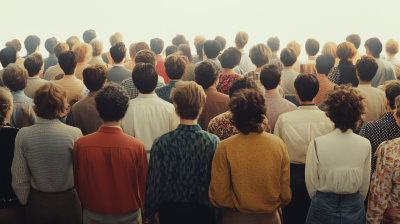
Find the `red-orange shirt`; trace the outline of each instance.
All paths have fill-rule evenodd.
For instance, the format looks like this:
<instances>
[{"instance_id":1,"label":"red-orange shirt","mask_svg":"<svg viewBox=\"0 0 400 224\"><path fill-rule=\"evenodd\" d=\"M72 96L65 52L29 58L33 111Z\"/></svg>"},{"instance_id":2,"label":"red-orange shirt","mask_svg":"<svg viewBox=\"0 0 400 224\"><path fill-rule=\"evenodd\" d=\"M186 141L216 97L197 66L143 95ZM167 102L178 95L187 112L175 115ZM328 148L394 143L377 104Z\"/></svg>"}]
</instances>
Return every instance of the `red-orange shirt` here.
<instances>
[{"instance_id":1,"label":"red-orange shirt","mask_svg":"<svg viewBox=\"0 0 400 224\"><path fill-rule=\"evenodd\" d=\"M144 144L134 137L124 134L121 128L115 127L109 127L101 126L97 132L78 139L75 143L73 151L73 166L75 186L79 196L82 205L91 211L98 213L111 214L123 214L134 211L142 207L145 201L145 193L147 177L148 162Z\"/></svg>"},{"instance_id":2,"label":"red-orange shirt","mask_svg":"<svg viewBox=\"0 0 400 224\"><path fill-rule=\"evenodd\" d=\"M156 68L158 75L164 78L165 84L168 84L169 80L169 78L166 73L165 70L164 62L162 56L160 55L156 55L156 57L157 63Z\"/></svg>"}]
</instances>

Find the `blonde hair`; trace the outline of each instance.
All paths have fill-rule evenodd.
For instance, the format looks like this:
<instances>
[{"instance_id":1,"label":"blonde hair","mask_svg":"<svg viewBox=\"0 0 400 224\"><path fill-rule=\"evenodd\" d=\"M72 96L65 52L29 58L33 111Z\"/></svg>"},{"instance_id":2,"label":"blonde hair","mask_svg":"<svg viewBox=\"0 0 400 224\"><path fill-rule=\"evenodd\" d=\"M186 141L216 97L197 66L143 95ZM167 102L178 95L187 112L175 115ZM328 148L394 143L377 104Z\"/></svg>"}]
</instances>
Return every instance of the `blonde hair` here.
<instances>
[{"instance_id":1,"label":"blonde hair","mask_svg":"<svg viewBox=\"0 0 400 224\"><path fill-rule=\"evenodd\" d=\"M66 44L68 44L70 50L72 50L75 45L79 43L80 43L80 41L78 37L76 36L72 36L70 37L66 40Z\"/></svg>"},{"instance_id":2,"label":"blonde hair","mask_svg":"<svg viewBox=\"0 0 400 224\"><path fill-rule=\"evenodd\" d=\"M13 104L13 97L9 89L5 87L0 87L0 126L2 125L5 120L6 117L8 112L11 108Z\"/></svg>"},{"instance_id":3,"label":"blonde hair","mask_svg":"<svg viewBox=\"0 0 400 224\"><path fill-rule=\"evenodd\" d=\"M294 49L296 53L296 54L298 58L301 53L301 45L295 41L292 41L288 43L286 47L289 48L289 47Z\"/></svg>"},{"instance_id":4,"label":"blonde hair","mask_svg":"<svg viewBox=\"0 0 400 224\"><path fill-rule=\"evenodd\" d=\"M194 120L198 118L202 111L206 102L206 95L202 87L193 81L188 82L179 82L176 86L172 91L170 97L173 102L177 105L176 112L180 118L185 119Z\"/></svg>"},{"instance_id":5,"label":"blonde hair","mask_svg":"<svg viewBox=\"0 0 400 224\"><path fill-rule=\"evenodd\" d=\"M337 53L336 55L337 47L337 46L335 42L331 41L326 43L325 43L321 52L322 54L326 54L326 53L331 55L335 57L333 58L337 58Z\"/></svg>"},{"instance_id":6,"label":"blonde hair","mask_svg":"<svg viewBox=\"0 0 400 224\"><path fill-rule=\"evenodd\" d=\"M81 63L88 59L90 59L92 56L92 46L86 43L79 43L74 46L72 50L77 53L78 57L78 63Z\"/></svg>"},{"instance_id":7,"label":"blonde hair","mask_svg":"<svg viewBox=\"0 0 400 224\"><path fill-rule=\"evenodd\" d=\"M399 51L399 46L398 42L393 40L394 39L389 39L385 45L385 48L388 53L393 54L397 54Z\"/></svg>"},{"instance_id":8,"label":"blonde hair","mask_svg":"<svg viewBox=\"0 0 400 224\"><path fill-rule=\"evenodd\" d=\"M93 53L92 51L92 56L100 56L103 52L103 42L96 39L94 39L89 43L92 47Z\"/></svg>"},{"instance_id":9,"label":"blonde hair","mask_svg":"<svg viewBox=\"0 0 400 224\"><path fill-rule=\"evenodd\" d=\"M111 35L109 39L111 46L114 46L116 43L124 41L123 40L123 38L121 33L119 32L114 33L116 34Z\"/></svg>"},{"instance_id":10,"label":"blonde hair","mask_svg":"<svg viewBox=\"0 0 400 224\"><path fill-rule=\"evenodd\" d=\"M202 40L206 40L206 39L203 35L199 35L194 38L194 42L193 42L195 47L196 47L198 42Z\"/></svg>"}]
</instances>

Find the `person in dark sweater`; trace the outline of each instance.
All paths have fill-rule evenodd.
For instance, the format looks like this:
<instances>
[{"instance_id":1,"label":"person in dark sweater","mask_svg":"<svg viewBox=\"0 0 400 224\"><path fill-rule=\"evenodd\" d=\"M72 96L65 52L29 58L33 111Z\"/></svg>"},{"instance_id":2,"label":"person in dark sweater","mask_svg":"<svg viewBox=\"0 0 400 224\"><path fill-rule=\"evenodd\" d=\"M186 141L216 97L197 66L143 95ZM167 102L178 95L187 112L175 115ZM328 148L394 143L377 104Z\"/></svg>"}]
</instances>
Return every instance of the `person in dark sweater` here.
<instances>
[{"instance_id":1,"label":"person in dark sweater","mask_svg":"<svg viewBox=\"0 0 400 224\"><path fill-rule=\"evenodd\" d=\"M340 60L338 65L334 67L334 68L329 75L329 81L339 85L343 84L347 84L350 83L353 87L357 87L359 85L359 81L356 74L356 68L352 61L356 54L357 54L357 50L353 44L349 42L344 42L340 44L339 43L336 53L338 57Z\"/></svg>"}]
</instances>

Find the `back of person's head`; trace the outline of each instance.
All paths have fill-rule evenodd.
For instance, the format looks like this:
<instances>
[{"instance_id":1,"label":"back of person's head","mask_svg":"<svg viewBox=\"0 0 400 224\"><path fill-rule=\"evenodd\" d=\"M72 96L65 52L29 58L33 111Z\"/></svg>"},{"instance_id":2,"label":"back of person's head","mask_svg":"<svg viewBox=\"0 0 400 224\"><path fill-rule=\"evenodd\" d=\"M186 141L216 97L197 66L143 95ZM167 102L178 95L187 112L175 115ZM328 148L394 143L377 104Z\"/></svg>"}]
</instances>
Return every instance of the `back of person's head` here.
<instances>
[{"instance_id":1,"label":"back of person's head","mask_svg":"<svg viewBox=\"0 0 400 224\"><path fill-rule=\"evenodd\" d=\"M97 93L95 97L96 107L100 117L104 122L116 122L120 120L124 117L127 110L129 106L129 101L130 99L127 93L122 86L116 83L108 83Z\"/></svg>"},{"instance_id":2,"label":"back of person's head","mask_svg":"<svg viewBox=\"0 0 400 224\"><path fill-rule=\"evenodd\" d=\"M191 49L189 45L187 44L182 44L178 47L178 51L182 51L183 55L187 57L189 62L192 62L192 58Z\"/></svg>"},{"instance_id":3,"label":"back of person's head","mask_svg":"<svg viewBox=\"0 0 400 224\"><path fill-rule=\"evenodd\" d=\"M164 45L164 41L162 39L158 38L155 38L150 40L150 48L156 55L161 54L162 50L163 52Z\"/></svg>"},{"instance_id":4,"label":"back of person's head","mask_svg":"<svg viewBox=\"0 0 400 224\"><path fill-rule=\"evenodd\" d=\"M196 53L200 59L203 59L203 52L204 44L206 40L201 40L197 42L196 47Z\"/></svg>"},{"instance_id":5,"label":"back of person's head","mask_svg":"<svg viewBox=\"0 0 400 224\"><path fill-rule=\"evenodd\" d=\"M242 54L241 53L237 48L233 47L230 47L226 49L219 58L222 68L227 68L232 69L238 65L239 65L241 58Z\"/></svg>"},{"instance_id":6,"label":"back of person's head","mask_svg":"<svg viewBox=\"0 0 400 224\"><path fill-rule=\"evenodd\" d=\"M204 40L205 42L206 38L202 35L197 35L199 36L196 36L193 43L195 47L197 47L197 43L202 40Z\"/></svg>"},{"instance_id":7,"label":"back of person's head","mask_svg":"<svg viewBox=\"0 0 400 224\"><path fill-rule=\"evenodd\" d=\"M145 94L152 93L150 92L154 91L157 85L158 77L157 70L156 72L155 66L149 63L140 63L136 62L136 64L132 72L132 79L134 84L139 91L140 93Z\"/></svg>"},{"instance_id":8,"label":"back of person's head","mask_svg":"<svg viewBox=\"0 0 400 224\"><path fill-rule=\"evenodd\" d=\"M383 48L381 41L377 38L370 38L365 42L365 46L369 51L373 57L378 58L380 57L380 53L382 52L382 48Z\"/></svg>"},{"instance_id":9,"label":"back of person's head","mask_svg":"<svg viewBox=\"0 0 400 224\"><path fill-rule=\"evenodd\" d=\"M212 59L217 57L219 54L221 47L220 43L218 41L212 40L206 40L204 43L204 52L208 59Z\"/></svg>"},{"instance_id":10,"label":"back of person's head","mask_svg":"<svg viewBox=\"0 0 400 224\"><path fill-rule=\"evenodd\" d=\"M15 63L17 58L17 52L14 47L5 47L7 48L3 48L0 52L0 61L2 65L3 68L5 68L11 63Z\"/></svg>"},{"instance_id":11,"label":"back of person's head","mask_svg":"<svg viewBox=\"0 0 400 224\"><path fill-rule=\"evenodd\" d=\"M397 122L400 118L400 96L398 96L397 98L396 96L395 102L395 106L396 108L394 112L394 116L395 116ZM0 100L0 104L1 106L1 102ZM1 123L1 119L0 121Z\"/></svg>"},{"instance_id":12,"label":"back of person's head","mask_svg":"<svg viewBox=\"0 0 400 224\"><path fill-rule=\"evenodd\" d=\"M296 54L298 58L301 53L301 45L295 41L292 41L288 43L286 47L289 48L289 47L294 49L296 53Z\"/></svg>"},{"instance_id":13,"label":"back of person's head","mask_svg":"<svg viewBox=\"0 0 400 224\"><path fill-rule=\"evenodd\" d=\"M270 48L272 52L275 52L279 50L280 48L280 41L278 37L270 37L269 39L268 37L267 44L269 48Z\"/></svg>"},{"instance_id":14,"label":"back of person's head","mask_svg":"<svg viewBox=\"0 0 400 224\"><path fill-rule=\"evenodd\" d=\"M261 92L254 80L246 76L239 78L234 80L230 86L229 89L229 97L232 98L233 94L242 89L251 89L256 90Z\"/></svg>"},{"instance_id":15,"label":"back of person's head","mask_svg":"<svg viewBox=\"0 0 400 224\"><path fill-rule=\"evenodd\" d=\"M270 48L267 45L263 44L258 44L251 47L249 52L249 56L253 64L257 66L255 67L260 67L269 63L269 59L271 58L272 52Z\"/></svg>"},{"instance_id":16,"label":"back of person's head","mask_svg":"<svg viewBox=\"0 0 400 224\"><path fill-rule=\"evenodd\" d=\"M89 43L92 47L92 56L101 56L103 52L103 42L97 39L94 39Z\"/></svg>"},{"instance_id":17,"label":"back of person's head","mask_svg":"<svg viewBox=\"0 0 400 224\"><path fill-rule=\"evenodd\" d=\"M109 39L111 47L112 45L113 47L116 43L120 42L123 42L123 38L121 33L119 32L114 33L116 34L111 35Z\"/></svg>"},{"instance_id":18,"label":"back of person's head","mask_svg":"<svg viewBox=\"0 0 400 224\"><path fill-rule=\"evenodd\" d=\"M137 43L131 44L129 48L129 53L131 58L134 58L139 51L144 50L150 50L150 48L147 43L143 42L139 42Z\"/></svg>"},{"instance_id":19,"label":"back of person's head","mask_svg":"<svg viewBox=\"0 0 400 224\"><path fill-rule=\"evenodd\" d=\"M12 63L8 65L5 69L3 73L3 79L4 85L8 87L9 89L13 91L17 91L25 89L26 85L27 85L28 73L26 69L21 65Z\"/></svg>"},{"instance_id":20,"label":"back of person's head","mask_svg":"<svg viewBox=\"0 0 400 224\"><path fill-rule=\"evenodd\" d=\"M78 63L78 56L76 52L69 50L70 51L65 51L60 54L58 58L58 62L65 75L74 75L77 63Z\"/></svg>"},{"instance_id":21,"label":"back of person's head","mask_svg":"<svg viewBox=\"0 0 400 224\"><path fill-rule=\"evenodd\" d=\"M123 61L126 55L126 50L127 50L124 43L122 42L118 42L110 48L110 54L115 63L119 63Z\"/></svg>"},{"instance_id":22,"label":"back of person's head","mask_svg":"<svg viewBox=\"0 0 400 224\"><path fill-rule=\"evenodd\" d=\"M66 44L68 44L69 48L69 50L72 50L75 45L79 43L80 43L80 41L78 37L76 36L72 36L70 37L66 40Z\"/></svg>"},{"instance_id":23,"label":"back of person's head","mask_svg":"<svg viewBox=\"0 0 400 224\"><path fill-rule=\"evenodd\" d=\"M91 29L87 30L83 33L83 39L85 43L89 43L94 39L96 38L96 34L95 30Z\"/></svg>"},{"instance_id":24,"label":"back of person's head","mask_svg":"<svg viewBox=\"0 0 400 224\"><path fill-rule=\"evenodd\" d=\"M400 95L400 81L395 81L386 86L386 90L385 91L386 97L389 102L389 105L391 109L395 109L395 98Z\"/></svg>"},{"instance_id":25,"label":"back of person's head","mask_svg":"<svg viewBox=\"0 0 400 224\"><path fill-rule=\"evenodd\" d=\"M318 93L319 89L319 82L316 76L312 74L305 73L297 76L296 80L295 78L294 86L301 101L305 102L308 101L313 101L313 100Z\"/></svg>"},{"instance_id":26,"label":"back of person's head","mask_svg":"<svg viewBox=\"0 0 400 224\"><path fill-rule=\"evenodd\" d=\"M357 73L361 81L371 82L375 75L378 69L378 64L373 56L363 56L356 62Z\"/></svg>"},{"instance_id":27,"label":"back of person's head","mask_svg":"<svg viewBox=\"0 0 400 224\"><path fill-rule=\"evenodd\" d=\"M206 102L206 95L202 87L193 81L188 82L182 82L178 83L171 93L171 99L176 106L175 112L181 119L196 120L200 115L203 109Z\"/></svg>"},{"instance_id":28,"label":"back of person's head","mask_svg":"<svg viewBox=\"0 0 400 224\"><path fill-rule=\"evenodd\" d=\"M177 47L181 44L189 44L189 41L187 41L184 35L179 35L179 34L175 36L172 40L172 44L176 46Z\"/></svg>"},{"instance_id":29,"label":"back of person's head","mask_svg":"<svg viewBox=\"0 0 400 224\"><path fill-rule=\"evenodd\" d=\"M241 49L245 47L245 46L248 42L249 38L248 34L245 32L241 31L237 33L235 38L235 42L237 46L237 47Z\"/></svg>"},{"instance_id":30,"label":"back of person's head","mask_svg":"<svg viewBox=\"0 0 400 224\"><path fill-rule=\"evenodd\" d=\"M30 55L24 60L24 66L25 68L28 72L29 77L32 77L39 74L40 70L41 71L44 64L43 58L41 54L39 53L34 53Z\"/></svg>"},{"instance_id":31,"label":"back of person's head","mask_svg":"<svg viewBox=\"0 0 400 224\"><path fill-rule=\"evenodd\" d=\"M36 90L34 99L33 100L35 105L33 108L38 117L46 119L59 119L66 116L69 111L69 105L67 99L67 94L65 89L58 84L53 82L47 82L42 85Z\"/></svg>"},{"instance_id":32,"label":"back of person's head","mask_svg":"<svg viewBox=\"0 0 400 224\"><path fill-rule=\"evenodd\" d=\"M281 60L284 66L287 67L293 66L297 59L297 55L295 50L294 49L289 47L290 48L285 48L281 50L280 57Z\"/></svg>"},{"instance_id":33,"label":"back of person's head","mask_svg":"<svg viewBox=\"0 0 400 224\"><path fill-rule=\"evenodd\" d=\"M314 39L310 38L311 39L307 39L305 46L307 53L308 51L309 56L315 56L319 51L320 45L318 41Z\"/></svg>"},{"instance_id":34,"label":"back of person's head","mask_svg":"<svg viewBox=\"0 0 400 224\"><path fill-rule=\"evenodd\" d=\"M343 42L338 45L336 53L338 58L342 60L347 60L350 62L352 62L352 59L356 56L357 52L357 50L353 44L349 42Z\"/></svg>"},{"instance_id":35,"label":"back of person's head","mask_svg":"<svg viewBox=\"0 0 400 224\"><path fill-rule=\"evenodd\" d=\"M226 39L224 37L220 36L216 36L214 40L218 41L220 43L221 49L221 50L225 49L226 45Z\"/></svg>"},{"instance_id":36,"label":"back of person's head","mask_svg":"<svg viewBox=\"0 0 400 224\"><path fill-rule=\"evenodd\" d=\"M324 54L330 54L335 58L337 58L337 53L336 55L337 47L337 46L335 42L331 41L326 43L325 43L322 49L321 53Z\"/></svg>"},{"instance_id":37,"label":"back of person's head","mask_svg":"<svg viewBox=\"0 0 400 224\"><path fill-rule=\"evenodd\" d=\"M106 68L102 65L93 65L89 67L88 67L83 70L83 81L88 90L92 92L100 90L103 86L104 85L107 78L107 72Z\"/></svg>"},{"instance_id":38,"label":"back of person's head","mask_svg":"<svg viewBox=\"0 0 400 224\"><path fill-rule=\"evenodd\" d=\"M358 49L361 43L361 39L359 35L357 34L350 34L352 35L348 35L346 38L346 41L349 42L353 43L356 49Z\"/></svg>"},{"instance_id":39,"label":"back of person's head","mask_svg":"<svg viewBox=\"0 0 400 224\"><path fill-rule=\"evenodd\" d=\"M54 46L53 50L57 58L59 57L59 56L62 52L70 50L69 46L68 44L59 42L60 43L58 43Z\"/></svg>"},{"instance_id":40,"label":"back of person's head","mask_svg":"<svg viewBox=\"0 0 400 224\"><path fill-rule=\"evenodd\" d=\"M135 63L149 63L153 65L155 68L156 64L156 57L155 53L150 50L142 50L138 52L135 57Z\"/></svg>"},{"instance_id":41,"label":"back of person's head","mask_svg":"<svg viewBox=\"0 0 400 224\"><path fill-rule=\"evenodd\" d=\"M386 42L385 47L386 52L390 54L394 54L394 55L398 53L399 51L399 46L398 42L393 40L394 39L390 39Z\"/></svg>"},{"instance_id":42,"label":"back of person's head","mask_svg":"<svg viewBox=\"0 0 400 224\"><path fill-rule=\"evenodd\" d=\"M178 49L179 48L175 45L171 45L167 46L165 51L166 57L167 57L172 54L176 52Z\"/></svg>"},{"instance_id":43,"label":"back of person's head","mask_svg":"<svg viewBox=\"0 0 400 224\"><path fill-rule=\"evenodd\" d=\"M40 38L35 35L30 35L25 39L24 43L27 53L30 54L34 52L39 47L40 43Z\"/></svg>"},{"instance_id":44,"label":"back of person's head","mask_svg":"<svg viewBox=\"0 0 400 224\"><path fill-rule=\"evenodd\" d=\"M176 54L171 54L173 55L169 55L164 61L165 71L169 79L174 80L180 80L183 76L185 73L186 69L186 65L187 57Z\"/></svg>"},{"instance_id":45,"label":"back of person's head","mask_svg":"<svg viewBox=\"0 0 400 224\"><path fill-rule=\"evenodd\" d=\"M280 68L276 65L269 65L271 64L267 65L261 70L260 75L260 80L262 84L266 90L271 90L277 88L281 80L281 72Z\"/></svg>"},{"instance_id":46,"label":"back of person's head","mask_svg":"<svg viewBox=\"0 0 400 224\"><path fill-rule=\"evenodd\" d=\"M202 86L204 90L205 90L211 87L216 81L219 77L219 68L215 63L208 61L202 61L195 69L195 82Z\"/></svg>"},{"instance_id":47,"label":"back of person's head","mask_svg":"<svg viewBox=\"0 0 400 224\"><path fill-rule=\"evenodd\" d=\"M326 53L318 56L316 60L316 65L317 73L324 74L327 76L328 76L332 68L334 67L335 63L335 58L330 54Z\"/></svg>"},{"instance_id":48,"label":"back of person's head","mask_svg":"<svg viewBox=\"0 0 400 224\"><path fill-rule=\"evenodd\" d=\"M13 104L13 97L11 93L8 88L2 87L0 87L0 123L3 124L3 121L4 123L7 116L7 115L12 108Z\"/></svg>"},{"instance_id":49,"label":"back of person's head","mask_svg":"<svg viewBox=\"0 0 400 224\"><path fill-rule=\"evenodd\" d=\"M50 53L48 54L54 54L54 49L53 51L54 46L58 43L57 39L54 37L50 37L52 38L48 38L45 42L45 46L46 50Z\"/></svg>"},{"instance_id":50,"label":"back of person's head","mask_svg":"<svg viewBox=\"0 0 400 224\"><path fill-rule=\"evenodd\" d=\"M6 43L5 46L8 47L14 47L18 53L22 48L22 46L19 40L15 39L13 39L13 40Z\"/></svg>"},{"instance_id":51,"label":"back of person's head","mask_svg":"<svg viewBox=\"0 0 400 224\"><path fill-rule=\"evenodd\" d=\"M78 57L78 63L81 63L85 61L85 60L89 60L92 56L92 46L86 43L81 43L74 45L74 46L72 50L77 53Z\"/></svg>"}]
</instances>

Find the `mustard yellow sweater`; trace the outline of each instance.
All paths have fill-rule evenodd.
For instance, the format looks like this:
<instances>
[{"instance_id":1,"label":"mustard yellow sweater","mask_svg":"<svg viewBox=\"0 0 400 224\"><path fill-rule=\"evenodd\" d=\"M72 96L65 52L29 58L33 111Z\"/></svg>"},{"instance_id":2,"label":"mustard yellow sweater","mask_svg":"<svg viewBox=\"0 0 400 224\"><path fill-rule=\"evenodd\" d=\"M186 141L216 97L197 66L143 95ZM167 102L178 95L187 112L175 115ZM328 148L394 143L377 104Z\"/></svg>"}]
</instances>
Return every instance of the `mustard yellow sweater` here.
<instances>
[{"instance_id":1,"label":"mustard yellow sweater","mask_svg":"<svg viewBox=\"0 0 400 224\"><path fill-rule=\"evenodd\" d=\"M212 167L212 176L209 191L209 198L213 205L220 208L230 208L236 211L247 213L270 213L276 210L279 206L284 207L291 201L290 176L290 162L286 146L279 137L265 132L262 133L250 133L247 135L240 133L225 140L221 141L214 156Z\"/></svg>"}]
</instances>

